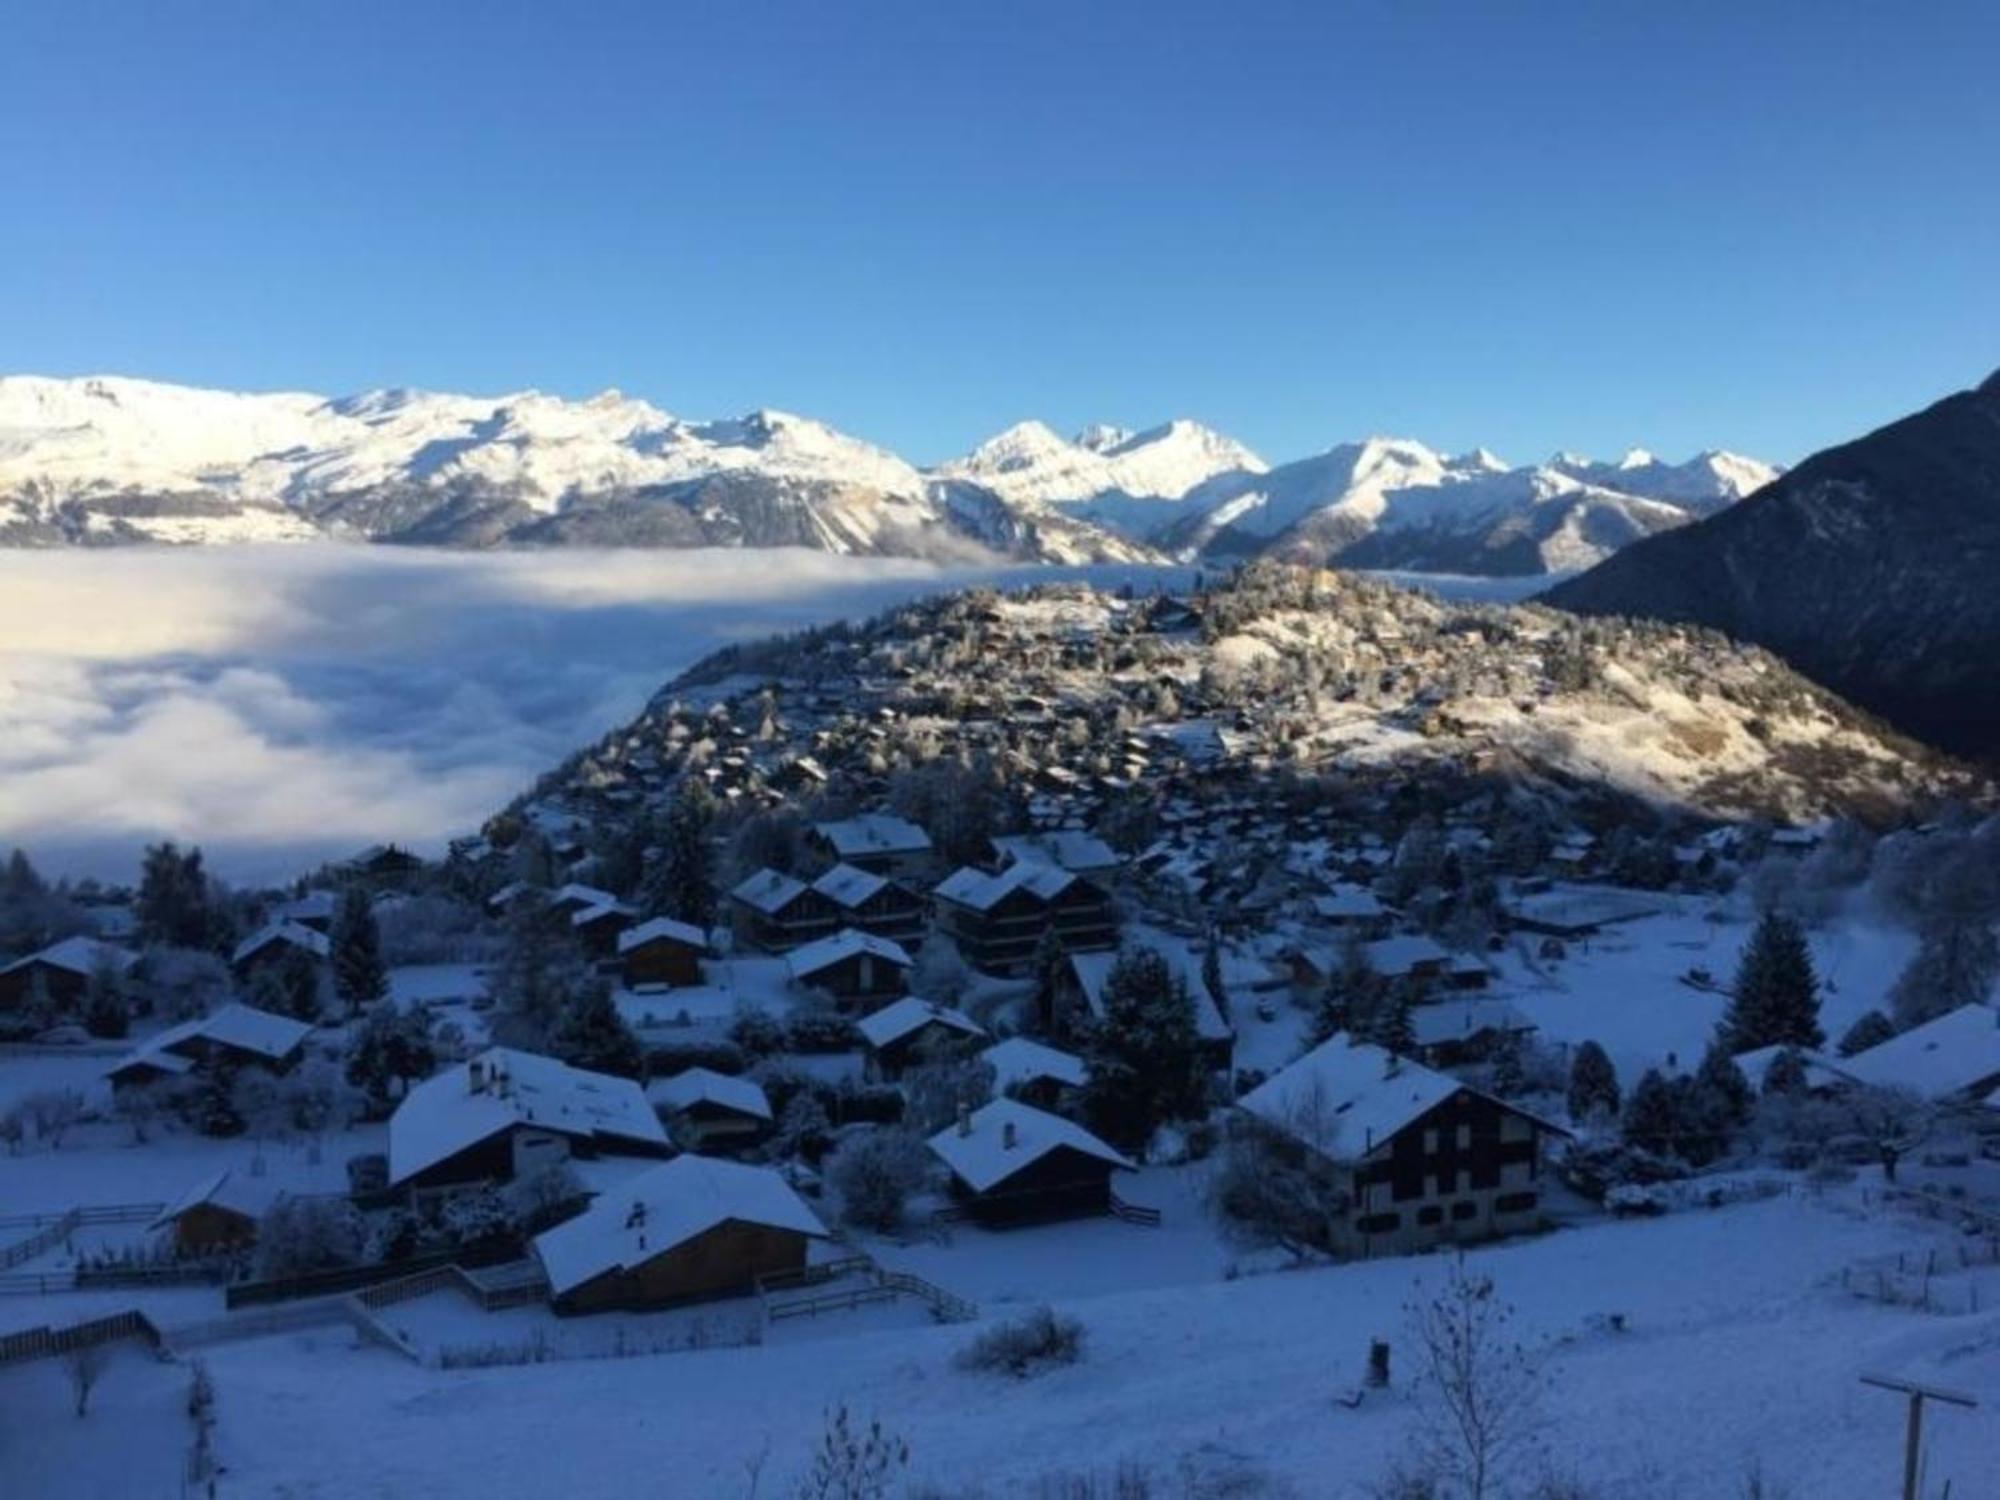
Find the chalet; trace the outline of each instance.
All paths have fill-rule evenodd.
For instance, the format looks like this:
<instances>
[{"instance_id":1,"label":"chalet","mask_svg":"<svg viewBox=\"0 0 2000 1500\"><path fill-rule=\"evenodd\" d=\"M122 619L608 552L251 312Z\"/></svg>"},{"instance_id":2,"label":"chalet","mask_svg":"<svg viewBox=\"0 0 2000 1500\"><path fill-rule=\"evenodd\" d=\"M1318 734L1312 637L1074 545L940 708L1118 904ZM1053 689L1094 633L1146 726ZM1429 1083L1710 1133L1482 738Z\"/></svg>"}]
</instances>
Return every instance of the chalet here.
<instances>
[{"instance_id":1,"label":"chalet","mask_svg":"<svg viewBox=\"0 0 2000 1500\"><path fill-rule=\"evenodd\" d=\"M693 1151L755 1140L773 1125L773 1112L763 1089L752 1080L718 1073L706 1068L694 1067L647 1085L646 1096L671 1125L677 1139Z\"/></svg>"},{"instance_id":2,"label":"chalet","mask_svg":"<svg viewBox=\"0 0 2000 1500\"><path fill-rule=\"evenodd\" d=\"M1105 989L1120 956L1117 951L1069 954L1055 988L1056 1012L1047 1019L1051 1029L1062 1035L1074 1034L1084 1013L1101 1020L1105 1014ZM1196 1026L1212 1067L1228 1067L1234 1046L1234 1032L1201 974L1201 965L1182 944L1169 942L1154 948L1186 988L1194 1009Z\"/></svg>"},{"instance_id":3,"label":"chalet","mask_svg":"<svg viewBox=\"0 0 2000 1500\"><path fill-rule=\"evenodd\" d=\"M1430 1066L1447 1067L1486 1060L1507 1040L1526 1037L1536 1029L1535 1024L1508 1001L1497 999L1448 999L1411 1008L1410 1021L1418 1058Z\"/></svg>"},{"instance_id":4,"label":"chalet","mask_svg":"<svg viewBox=\"0 0 2000 1500\"><path fill-rule=\"evenodd\" d=\"M1353 933L1366 937L1378 937L1387 929L1393 913L1370 891L1360 886L1340 885L1331 892L1310 897L1309 905L1312 915L1317 922L1342 934Z\"/></svg>"},{"instance_id":5,"label":"chalet","mask_svg":"<svg viewBox=\"0 0 2000 1500\"><path fill-rule=\"evenodd\" d=\"M2000 1009L1983 1003L1969 1003L1844 1060L1844 1070L1867 1086L1908 1090L1929 1101L1979 1101L2000 1085Z\"/></svg>"},{"instance_id":6,"label":"chalet","mask_svg":"<svg viewBox=\"0 0 2000 1500\"><path fill-rule=\"evenodd\" d=\"M199 1256L247 1248L255 1242L259 1221L282 1193L269 1180L226 1169L203 1179L170 1205L147 1226L150 1231L170 1231L174 1248L180 1255Z\"/></svg>"},{"instance_id":7,"label":"chalet","mask_svg":"<svg viewBox=\"0 0 2000 1500\"><path fill-rule=\"evenodd\" d=\"M288 1073L303 1057L305 1043L313 1028L309 1023L234 1003L205 1016L160 1031L113 1066L105 1075L115 1090L182 1077L217 1068L254 1068L276 1074Z\"/></svg>"},{"instance_id":8,"label":"chalet","mask_svg":"<svg viewBox=\"0 0 2000 1500\"><path fill-rule=\"evenodd\" d=\"M331 955L331 942L325 933L292 921L281 920L268 923L238 943L231 953L230 965L239 977L246 979L266 964L280 961L290 952L301 952L318 964L325 964Z\"/></svg>"},{"instance_id":9,"label":"chalet","mask_svg":"<svg viewBox=\"0 0 2000 1500\"><path fill-rule=\"evenodd\" d=\"M1052 829L1038 833L994 836L990 841L996 858L1004 865L1028 862L1050 865L1101 884L1109 883L1125 865L1125 859L1096 836L1074 829Z\"/></svg>"},{"instance_id":10,"label":"chalet","mask_svg":"<svg viewBox=\"0 0 2000 1500\"><path fill-rule=\"evenodd\" d=\"M939 928L950 937L970 964L992 973L1016 973L1028 968L1045 934L1052 932L1067 952L1092 951L1116 946L1117 920L1108 895L1085 879L1044 863L1018 862L995 874L965 866L939 885L933 893Z\"/></svg>"},{"instance_id":11,"label":"chalet","mask_svg":"<svg viewBox=\"0 0 2000 1500\"><path fill-rule=\"evenodd\" d=\"M619 900L613 893L581 883L566 883L548 894L547 903L551 912L568 919L583 911L593 908L617 906Z\"/></svg>"},{"instance_id":12,"label":"chalet","mask_svg":"<svg viewBox=\"0 0 2000 1500\"><path fill-rule=\"evenodd\" d=\"M933 845L927 833L919 826L902 818L882 813L869 813L846 819L815 823L809 833L809 842L832 860L879 874L903 876L918 874L929 863Z\"/></svg>"},{"instance_id":13,"label":"chalet","mask_svg":"<svg viewBox=\"0 0 2000 1500\"><path fill-rule=\"evenodd\" d=\"M277 904L268 915L274 923L292 923L324 933L329 933L338 908L339 898L336 892L322 888L308 891L298 897Z\"/></svg>"},{"instance_id":14,"label":"chalet","mask_svg":"<svg viewBox=\"0 0 2000 1500\"><path fill-rule=\"evenodd\" d=\"M767 1169L688 1154L645 1171L602 1196L582 1214L536 1237L532 1248L548 1280L553 1307L561 1313L653 1308L753 1291L761 1277L805 1271L812 1242L828 1238L827 1229L778 1173Z\"/></svg>"},{"instance_id":15,"label":"chalet","mask_svg":"<svg viewBox=\"0 0 2000 1500\"><path fill-rule=\"evenodd\" d=\"M1042 1109L1057 1110L1084 1088L1088 1081L1088 1071L1083 1059L1023 1036L1014 1036L992 1045L979 1054L980 1060L993 1067L995 1094L1016 1098Z\"/></svg>"},{"instance_id":16,"label":"chalet","mask_svg":"<svg viewBox=\"0 0 2000 1500\"><path fill-rule=\"evenodd\" d=\"M963 1013L917 997L905 997L861 1019L858 1025L865 1047L865 1070L870 1081L895 1081L909 1068L963 1053L987 1037L986 1029Z\"/></svg>"},{"instance_id":17,"label":"chalet","mask_svg":"<svg viewBox=\"0 0 2000 1500\"><path fill-rule=\"evenodd\" d=\"M996 1226L1111 1213L1116 1199L1111 1183L1112 1172L1136 1170L1128 1158L1077 1124L1014 1099L1001 1098L961 1117L929 1139L928 1147L950 1171L952 1197L969 1218Z\"/></svg>"},{"instance_id":18,"label":"chalet","mask_svg":"<svg viewBox=\"0 0 2000 1500\"><path fill-rule=\"evenodd\" d=\"M594 958L603 959L618 955L620 938L637 922L638 914L634 908L624 903L615 901L575 910L569 917L570 930L585 953Z\"/></svg>"},{"instance_id":19,"label":"chalet","mask_svg":"<svg viewBox=\"0 0 2000 1500\"><path fill-rule=\"evenodd\" d=\"M616 944L626 987L634 989L699 985L704 980L699 962L710 951L706 934L697 926L658 916L618 933Z\"/></svg>"},{"instance_id":20,"label":"chalet","mask_svg":"<svg viewBox=\"0 0 2000 1500\"><path fill-rule=\"evenodd\" d=\"M1344 1215L1329 1225L1335 1252L1367 1256L1525 1231L1540 1224L1542 1138L1567 1131L1448 1076L1338 1032L1238 1101L1242 1114L1293 1153L1331 1175Z\"/></svg>"},{"instance_id":21,"label":"chalet","mask_svg":"<svg viewBox=\"0 0 2000 1500\"><path fill-rule=\"evenodd\" d=\"M843 863L833 867L813 882L812 889L833 904L840 923L911 947L920 944L926 932L925 900L911 889L890 877Z\"/></svg>"},{"instance_id":22,"label":"chalet","mask_svg":"<svg viewBox=\"0 0 2000 1500\"><path fill-rule=\"evenodd\" d=\"M1607 887L1565 885L1519 896L1505 906L1503 914L1510 926L1521 931L1573 941L1594 936L1606 927L1655 915L1662 906L1658 894Z\"/></svg>"},{"instance_id":23,"label":"chalet","mask_svg":"<svg viewBox=\"0 0 2000 1500\"><path fill-rule=\"evenodd\" d=\"M728 893L726 900L736 932L743 940L768 952L782 953L831 935L840 925L840 912L826 896L790 875L766 867L745 879Z\"/></svg>"},{"instance_id":24,"label":"chalet","mask_svg":"<svg viewBox=\"0 0 2000 1500\"><path fill-rule=\"evenodd\" d=\"M512 1180L575 1157L606 1155L661 1156L671 1149L666 1133L639 1085L631 1080L574 1068L548 1056L493 1047L464 1063L455 1064L412 1088L389 1121L389 1184L420 1193Z\"/></svg>"},{"instance_id":25,"label":"chalet","mask_svg":"<svg viewBox=\"0 0 2000 1500\"><path fill-rule=\"evenodd\" d=\"M1363 951L1369 970L1384 979L1445 982L1449 978L1452 955L1434 940L1426 936L1405 934L1364 944Z\"/></svg>"},{"instance_id":26,"label":"chalet","mask_svg":"<svg viewBox=\"0 0 2000 1500\"><path fill-rule=\"evenodd\" d=\"M124 947L84 936L72 936L49 945L0 968L0 1010L20 1009L38 989L59 1009L72 1010L83 1001L94 973L101 968L120 979L130 974L138 958Z\"/></svg>"},{"instance_id":27,"label":"chalet","mask_svg":"<svg viewBox=\"0 0 2000 1500\"><path fill-rule=\"evenodd\" d=\"M845 927L834 934L792 951L786 960L793 982L804 988L822 990L843 1003L883 1000L904 994L912 960L901 944Z\"/></svg>"},{"instance_id":28,"label":"chalet","mask_svg":"<svg viewBox=\"0 0 2000 1500\"><path fill-rule=\"evenodd\" d=\"M424 868L422 858L393 844L372 846L345 862L343 868L354 877L376 887L400 887L407 883Z\"/></svg>"}]
</instances>

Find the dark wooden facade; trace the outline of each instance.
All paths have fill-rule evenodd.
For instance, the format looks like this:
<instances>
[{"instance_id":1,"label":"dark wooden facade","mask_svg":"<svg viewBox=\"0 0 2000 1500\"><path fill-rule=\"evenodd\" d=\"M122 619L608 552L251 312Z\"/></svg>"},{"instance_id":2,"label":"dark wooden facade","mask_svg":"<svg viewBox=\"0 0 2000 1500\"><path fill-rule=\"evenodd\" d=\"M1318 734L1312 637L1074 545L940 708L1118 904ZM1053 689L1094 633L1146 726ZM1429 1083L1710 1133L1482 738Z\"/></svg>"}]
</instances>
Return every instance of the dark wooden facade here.
<instances>
[{"instance_id":1,"label":"dark wooden facade","mask_svg":"<svg viewBox=\"0 0 2000 1500\"><path fill-rule=\"evenodd\" d=\"M699 946L669 935L661 935L634 946L622 955L624 982L631 988L654 986L680 987L698 985L703 982L700 959L704 950Z\"/></svg>"},{"instance_id":2,"label":"dark wooden facade","mask_svg":"<svg viewBox=\"0 0 2000 1500\"><path fill-rule=\"evenodd\" d=\"M732 895L729 899L733 927L738 936L751 945L771 953L788 952L807 943L832 935L842 924L840 909L820 892L805 886L782 906L768 913Z\"/></svg>"},{"instance_id":3,"label":"dark wooden facade","mask_svg":"<svg viewBox=\"0 0 2000 1500\"><path fill-rule=\"evenodd\" d=\"M1006 1227L1107 1214L1111 1207L1111 1175L1119 1168L1097 1157L1059 1145L981 1192L954 1177L951 1195L974 1221L993 1227Z\"/></svg>"},{"instance_id":4,"label":"dark wooden facade","mask_svg":"<svg viewBox=\"0 0 2000 1500\"><path fill-rule=\"evenodd\" d=\"M654 1308L750 1292L760 1276L799 1272L805 1269L811 1237L799 1231L730 1219L635 1266L596 1277L554 1300L557 1312L568 1313Z\"/></svg>"}]
</instances>

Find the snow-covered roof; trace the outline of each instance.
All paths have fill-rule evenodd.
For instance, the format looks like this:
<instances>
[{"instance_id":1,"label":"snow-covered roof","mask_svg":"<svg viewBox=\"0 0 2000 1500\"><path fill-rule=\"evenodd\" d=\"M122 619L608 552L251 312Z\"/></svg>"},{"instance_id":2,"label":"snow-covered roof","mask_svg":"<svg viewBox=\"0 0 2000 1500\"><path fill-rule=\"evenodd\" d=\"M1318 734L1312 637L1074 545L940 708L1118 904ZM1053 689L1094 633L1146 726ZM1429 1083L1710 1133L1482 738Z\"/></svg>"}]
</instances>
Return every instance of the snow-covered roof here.
<instances>
[{"instance_id":1,"label":"snow-covered roof","mask_svg":"<svg viewBox=\"0 0 2000 1500\"><path fill-rule=\"evenodd\" d=\"M389 1121L390 1181L397 1184L507 1128L524 1125L573 1137L611 1138L654 1148L668 1145L667 1135L637 1082L577 1068L550 1057L506 1048L491 1048L466 1062L453 1065L412 1088ZM472 1086L475 1068L482 1086Z\"/></svg>"},{"instance_id":2,"label":"snow-covered roof","mask_svg":"<svg viewBox=\"0 0 2000 1500\"><path fill-rule=\"evenodd\" d=\"M260 1218L284 1192L269 1178L256 1178L227 1169L202 1178L164 1209L147 1227L155 1230L175 1221L191 1209L206 1205L217 1207L254 1220Z\"/></svg>"},{"instance_id":3,"label":"snow-covered roof","mask_svg":"<svg viewBox=\"0 0 2000 1500\"><path fill-rule=\"evenodd\" d=\"M1064 1147L1130 1171L1135 1165L1107 1143L1075 1123L1012 1099L1000 1098L971 1113L964 1134L956 1122L929 1138L928 1146L956 1176L976 1192L984 1192L1052 1152Z\"/></svg>"},{"instance_id":4,"label":"snow-covered roof","mask_svg":"<svg viewBox=\"0 0 2000 1500\"><path fill-rule=\"evenodd\" d=\"M629 921L637 917L636 909L622 902L614 900L580 908L573 912L570 918L571 926L579 929L593 925L608 918L620 918Z\"/></svg>"},{"instance_id":5,"label":"snow-covered roof","mask_svg":"<svg viewBox=\"0 0 2000 1500\"><path fill-rule=\"evenodd\" d=\"M1410 1018L1413 1036L1419 1046L1428 1047L1455 1041L1467 1040L1486 1032L1524 1032L1536 1029L1535 1024L1510 1002L1495 998L1479 998L1429 1003L1411 1007Z\"/></svg>"},{"instance_id":6,"label":"snow-covered roof","mask_svg":"<svg viewBox=\"0 0 2000 1500\"><path fill-rule=\"evenodd\" d=\"M1846 1060L1833 1060L1817 1050L1797 1049L1804 1067L1807 1086L1811 1089L1834 1089L1854 1084L1857 1078L1848 1068ZM1764 1087L1769 1068L1779 1055L1788 1049L1779 1043L1735 1054L1733 1059L1751 1086L1761 1092Z\"/></svg>"},{"instance_id":7,"label":"snow-covered roof","mask_svg":"<svg viewBox=\"0 0 2000 1500\"><path fill-rule=\"evenodd\" d=\"M2000 1009L1980 1003L1970 1003L1846 1059L1845 1071L1868 1085L1912 1090L1925 1098L1938 1099L1979 1088L2000 1078Z\"/></svg>"},{"instance_id":8,"label":"snow-covered roof","mask_svg":"<svg viewBox=\"0 0 2000 1500\"><path fill-rule=\"evenodd\" d=\"M267 946L278 943L300 948L322 959L330 955L330 938L325 934L292 920L277 920L266 924L237 944L231 955L231 964L239 964Z\"/></svg>"},{"instance_id":9,"label":"snow-covered roof","mask_svg":"<svg viewBox=\"0 0 2000 1500\"><path fill-rule=\"evenodd\" d=\"M586 908L616 904L617 899L614 893L581 883L566 883L551 893L549 900L552 905Z\"/></svg>"},{"instance_id":10,"label":"snow-covered roof","mask_svg":"<svg viewBox=\"0 0 2000 1500\"><path fill-rule=\"evenodd\" d=\"M826 1228L777 1171L687 1153L636 1175L614 1190L603 1193L586 1212L536 1237L533 1244L553 1292L559 1296L601 1276L643 1264L724 1223L735 1221L790 1230L812 1237L826 1237Z\"/></svg>"},{"instance_id":11,"label":"snow-covered roof","mask_svg":"<svg viewBox=\"0 0 2000 1500\"><path fill-rule=\"evenodd\" d=\"M238 1003L230 1004L206 1016L183 1022L153 1035L107 1070L111 1075L141 1065L176 1074L186 1073L194 1064L176 1049L196 1039L280 1061L299 1048L313 1029L312 1024Z\"/></svg>"},{"instance_id":12,"label":"snow-covered roof","mask_svg":"<svg viewBox=\"0 0 2000 1500\"><path fill-rule=\"evenodd\" d=\"M873 897L890 883L885 877L843 862L831 868L813 882L812 888L845 909L855 909Z\"/></svg>"},{"instance_id":13,"label":"snow-covered roof","mask_svg":"<svg viewBox=\"0 0 2000 1500\"><path fill-rule=\"evenodd\" d=\"M917 1032L927 1025L937 1024L973 1037L986 1035L985 1028L964 1013L918 997L905 997L861 1019L856 1027L870 1046L879 1051Z\"/></svg>"},{"instance_id":14,"label":"snow-covered roof","mask_svg":"<svg viewBox=\"0 0 2000 1500\"><path fill-rule=\"evenodd\" d=\"M1394 978L1407 974L1419 966L1448 964L1451 956L1443 947L1429 937L1418 934L1394 936L1366 944L1364 950L1369 968L1380 976Z\"/></svg>"},{"instance_id":15,"label":"snow-covered roof","mask_svg":"<svg viewBox=\"0 0 2000 1500\"><path fill-rule=\"evenodd\" d=\"M837 933L798 948L787 956L788 969L795 980L804 980L838 963L862 953L868 953L883 961L903 967L911 966L911 957L899 943L851 928L843 928Z\"/></svg>"},{"instance_id":16,"label":"snow-covered roof","mask_svg":"<svg viewBox=\"0 0 2000 1500\"><path fill-rule=\"evenodd\" d=\"M1328 894L1313 896L1311 906L1316 915L1331 920L1364 920L1377 918L1385 914L1386 908L1372 892L1360 887L1343 886Z\"/></svg>"},{"instance_id":17,"label":"snow-covered roof","mask_svg":"<svg viewBox=\"0 0 2000 1500\"><path fill-rule=\"evenodd\" d=\"M969 866L961 867L936 888L935 895L972 910L987 911L1017 889L1025 890L1044 902L1055 900L1079 878L1057 866L1037 861L1020 861L995 874Z\"/></svg>"},{"instance_id":18,"label":"snow-covered roof","mask_svg":"<svg viewBox=\"0 0 2000 1500\"><path fill-rule=\"evenodd\" d=\"M732 898L766 915L771 915L781 910L807 889L803 882L774 869L764 868L745 878L730 893Z\"/></svg>"},{"instance_id":19,"label":"snow-covered roof","mask_svg":"<svg viewBox=\"0 0 2000 1500\"><path fill-rule=\"evenodd\" d=\"M0 974L8 974L39 964L88 977L101 964L107 964L115 973L124 974L137 962L137 956L123 947L87 936L79 935L65 938L1 967Z\"/></svg>"},{"instance_id":20,"label":"snow-covered roof","mask_svg":"<svg viewBox=\"0 0 2000 1500\"><path fill-rule=\"evenodd\" d=\"M1520 896L1507 903L1507 912L1514 920L1574 929L1603 926L1647 917L1659 912L1664 904L1659 894L1613 887L1591 887L1566 884L1548 891Z\"/></svg>"},{"instance_id":21,"label":"snow-covered roof","mask_svg":"<svg viewBox=\"0 0 2000 1500\"><path fill-rule=\"evenodd\" d=\"M1057 829L1028 834L994 836L990 842L996 851L1010 861L1048 864L1079 874L1115 870L1124 864L1122 857L1100 838L1080 830Z\"/></svg>"},{"instance_id":22,"label":"snow-covered roof","mask_svg":"<svg viewBox=\"0 0 2000 1500\"><path fill-rule=\"evenodd\" d=\"M708 944L707 935L697 926L666 917L655 917L628 929L619 935L616 949L622 955L657 941L668 940L706 951Z\"/></svg>"},{"instance_id":23,"label":"snow-covered roof","mask_svg":"<svg viewBox=\"0 0 2000 1500\"><path fill-rule=\"evenodd\" d=\"M1183 946L1166 942L1153 948L1184 982L1194 1007L1197 1030L1204 1040L1219 1041L1233 1037L1234 1032L1223 1016L1201 973L1201 965ZM1104 989L1109 976L1119 959L1121 952L1105 950L1069 954L1067 961L1086 1003L1093 1015L1101 1019L1104 1013Z\"/></svg>"},{"instance_id":24,"label":"snow-covered roof","mask_svg":"<svg viewBox=\"0 0 2000 1500\"><path fill-rule=\"evenodd\" d=\"M324 888L309 890L301 896L278 904L271 912L273 920L305 923L314 920L330 921L336 914L339 898L335 892Z\"/></svg>"},{"instance_id":25,"label":"snow-covered roof","mask_svg":"<svg viewBox=\"0 0 2000 1500\"><path fill-rule=\"evenodd\" d=\"M831 847L838 858L845 860L856 857L885 856L926 853L932 848L931 840L922 828L907 820L889 814L869 813L846 819L815 823L815 832Z\"/></svg>"},{"instance_id":26,"label":"snow-covered roof","mask_svg":"<svg viewBox=\"0 0 2000 1500\"><path fill-rule=\"evenodd\" d=\"M1048 1079L1069 1087L1082 1087L1087 1081L1087 1067L1081 1058L1025 1037L1014 1036L997 1043L982 1052L979 1057L995 1069L995 1090L1003 1094L1008 1087Z\"/></svg>"},{"instance_id":27,"label":"snow-covered roof","mask_svg":"<svg viewBox=\"0 0 2000 1500\"><path fill-rule=\"evenodd\" d=\"M750 1079L722 1074L703 1067L692 1067L665 1079L655 1080L647 1086L648 1099L677 1113L699 1104L710 1104L769 1121L772 1117L771 1107L763 1089Z\"/></svg>"},{"instance_id":28,"label":"snow-covered roof","mask_svg":"<svg viewBox=\"0 0 2000 1500\"><path fill-rule=\"evenodd\" d=\"M1353 1042L1344 1031L1323 1042L1238 1101L1239 1108L1334 1160L1353 1161L1367 1156L1438 1105L1468 1087L1459 1080L1397 1056L1377 1045ZM1544 1129L1558 1128L1538 1119Z\"/></svg>"}]
</instances>

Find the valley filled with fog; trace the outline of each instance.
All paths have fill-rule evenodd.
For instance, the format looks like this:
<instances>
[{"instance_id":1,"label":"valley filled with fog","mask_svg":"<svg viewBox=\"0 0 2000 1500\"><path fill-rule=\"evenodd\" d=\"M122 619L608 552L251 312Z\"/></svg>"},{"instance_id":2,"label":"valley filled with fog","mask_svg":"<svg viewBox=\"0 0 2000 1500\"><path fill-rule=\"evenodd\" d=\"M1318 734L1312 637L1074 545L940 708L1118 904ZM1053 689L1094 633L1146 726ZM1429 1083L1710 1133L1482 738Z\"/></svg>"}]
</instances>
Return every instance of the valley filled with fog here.
<instances>
[{"instance_id":1,"label":"valley filled with fog","mask_svg":"<svg viewBox=\"0 0 2000 1500\"><path fill-rule=\"evenodd\" d=\"M985 575L899 559L855 559L802 551L454 553L328 544L261 548L28 551L0 554L0 845L25 844L51 874L129 879L141 843L166 836L201 843L220 872L237 881L284 879L325 858L391 839L434 853L449 836L470 831L573 749L636 712L660 684L710 650L731 642L857 614Z\"/></svg>"}]
</instances>

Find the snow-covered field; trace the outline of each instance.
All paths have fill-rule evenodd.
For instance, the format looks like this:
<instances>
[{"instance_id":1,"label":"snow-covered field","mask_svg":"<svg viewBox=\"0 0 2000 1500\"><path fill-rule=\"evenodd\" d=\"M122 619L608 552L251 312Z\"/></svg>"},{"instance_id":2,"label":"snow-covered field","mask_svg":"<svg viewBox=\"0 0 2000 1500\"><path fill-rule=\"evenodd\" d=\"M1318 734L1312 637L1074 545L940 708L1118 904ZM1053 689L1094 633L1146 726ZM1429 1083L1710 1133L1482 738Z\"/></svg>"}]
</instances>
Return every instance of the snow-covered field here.
<instances>
[{"instance_id":1,"label":"snow-covered field","mask_svg":"<svg viewBox=\"0 0 2000 1500\"><path fill-rule=\"evenodd\" d=\"M201 843L224 873L239 879L287 879L317 861L388 840L434 853L448 836L471 831L547 768L637 710L672 675L724 643L872 612L900 599L997 576L909 561L799 551L458 553L328 544L273 547L0 552L0 845L27 844L46 873L131 878L140 842L165 835Z\"/></svg>"}]
</instances>

